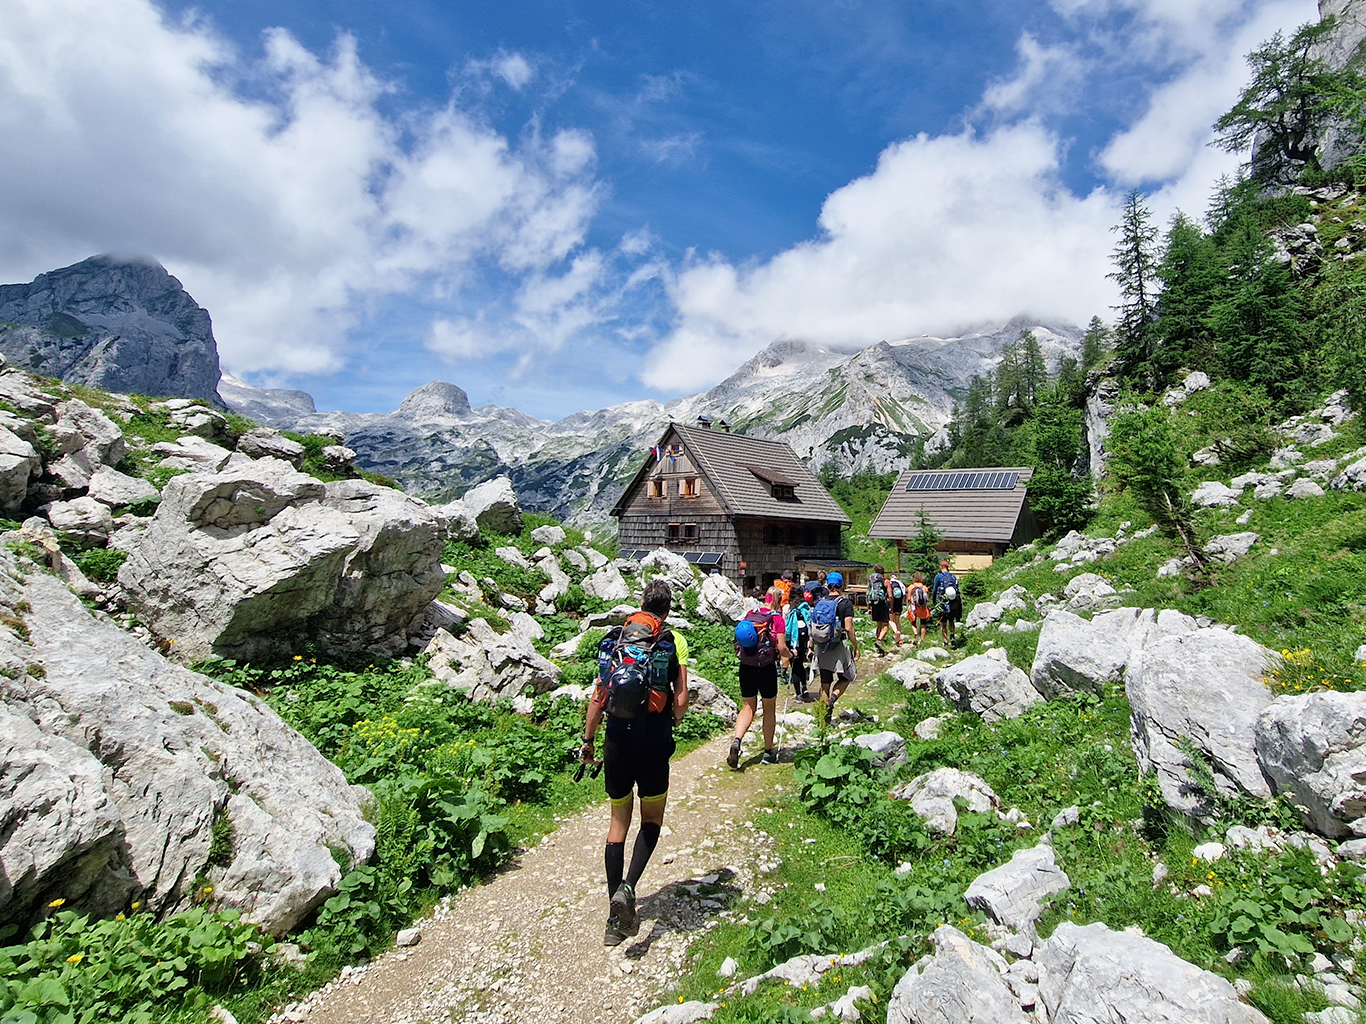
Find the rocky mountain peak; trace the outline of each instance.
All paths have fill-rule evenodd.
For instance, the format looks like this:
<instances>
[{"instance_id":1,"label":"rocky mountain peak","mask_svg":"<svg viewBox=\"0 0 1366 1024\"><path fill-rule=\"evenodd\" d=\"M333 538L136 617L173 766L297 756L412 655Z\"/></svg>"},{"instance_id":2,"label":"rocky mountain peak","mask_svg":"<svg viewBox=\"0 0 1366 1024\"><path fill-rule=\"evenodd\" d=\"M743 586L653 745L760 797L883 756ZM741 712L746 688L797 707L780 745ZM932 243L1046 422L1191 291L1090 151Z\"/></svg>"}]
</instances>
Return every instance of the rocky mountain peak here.
<instances>
[{"instance_id":1,"label":"rocky mountain peak","mask_svg":"<svg viewBox=\"0 0 1366 1024\"><path fill-rule=\"evenodd\" d=\"M467 393L456 385L439 380L430 382L412 391L404 400L397 411L398 416L414 420L425 420L445 418L460 418L470 415L471 409Z\"/></svg>"},{"instance_id":2,"label":"rocky mountain peak","mask_svg":"<svg viewBox=\"0 0 1366 1024\"><path fill-rule=\"evenodd\" d=\"M204 399L222 406L217 390L221 372L210 316L159 263L149 259L102 255L39 275L29 284L0 285L0 352L13 364L64 380L118 392Z\"/></svg>"}]
</instances>

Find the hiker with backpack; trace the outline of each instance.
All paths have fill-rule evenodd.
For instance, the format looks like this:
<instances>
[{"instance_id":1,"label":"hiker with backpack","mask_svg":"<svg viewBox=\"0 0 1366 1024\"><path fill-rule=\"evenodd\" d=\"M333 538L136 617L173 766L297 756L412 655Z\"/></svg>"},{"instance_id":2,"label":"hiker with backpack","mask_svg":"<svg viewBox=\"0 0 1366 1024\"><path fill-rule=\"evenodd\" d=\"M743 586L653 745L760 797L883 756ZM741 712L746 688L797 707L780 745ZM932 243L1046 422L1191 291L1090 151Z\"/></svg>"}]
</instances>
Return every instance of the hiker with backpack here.
<instances>
[{"instance_id":1,"label":"hiker with backpack","mask_svg":"<svg viewBox=\"0 0 1366 1024\"><path fill-rule=\"evenodd\" d=\"M836 701L856 678L857 639L854 633L854 610L852 601L843 595L843 578L840 572L830 572L825 579L826 593L814 604L810 629L815 666L820 672L820 695L827 705L827 718L832 717Z\"/></svg>"},{"instance_id":2,"label":"hiker with backpack","mask_svg":"<svg viewBox=\"0 0 1366 1024\"><path fill-rule=\"evenodd\" d=\"M880 657L886 654L882 642L889 628L890 612L890 595L887 588L886 571L883 565L877 564L870 575L867 590L867 596L870 617L875 624L875 634L874 639L876 652Z\"/></svg>"},{"instance_id":3,"label":"hiker with backpack","mask_svg":"<svg viewBox=\"0 0 1366 1024\"><path fill-rule=\"evenodd\" d=\"M763 700L762 727L764 746L762 764L769 765L778 763L774 743L779 660L788 656L789 652L785 637L786 624L782 616L770 608L748 612L734 629L736 655L739 661L739 682L743 702L738 712L733 737L726 761L730 769L738 769L742 741L754 720L759 700Z\"/></svg>"},{"instance_id":4,"label":"hiker with backpack","mask_svg":"<svg viewBox=\"0 0 1366 1024\"><path fill-rule=\"evenodd\" d=\"M914 638L913 645L918 647L926 638L928 625L932 612L932 601L929 589L924 582L924 574L916 571L913 575L913 581L909 590L911 623Z\"/></svg>"},{"instance_id":5,"label":"hiker with backpack","mask_svg":"<svg viewBox=\"0 0 1366 1024\"><path fill-rule=\"evenodd\" d=\"M962 618L962 604L958 578L949 569L949 562L941 559L939 572L934 578L932 589L932 598L939 607L939 618L942 638L946 647L951 645L955 634L955 624Z\"/></svg>"},{"instance_id":6,"label":"hiker with backpack","mask_svg":"<svg viewBox=\"0 0 1366 1024\"><path fill-rule=\"evenodd\" d=\"M599 676L588 706L579 758L585 764L593 763L595 732L604 720L603 775L611 812L604 857L610 903L603 944L614 947L639 930L634 890L657 844L661 832L669 784L669 760L675 749L672 729L682 721L687 707L686 640L664 625L672 605L669 583L656 578L645 586L640 610L629 615L623 625L608 632L598 648ZM625 870L624 851L637 793L640 801L640 824L629 868Z\"/></svg>"},{"instance_id":7,"label":"hiker with backpack","mask_svg":"<svg viewBox=\"0 0 1366 1024\"><path fill-rule=\"evenodd\" d=\"M898 572L893 572L887 579L887 588L890 599L890 624L895 637L895 644L899 649L903 644L903 637L901 620L904 609L906 594L906 588L900 579Z\"/></svg>"},{"instance_id":8,"label":"hiker with backpack","mask_svg":"<svg viewBox=\"0 0 1366 1024\"><path fill-rule=\"evenodd\" d=\"M808 663L813 596L810 591L794 586L790 595L790 601L784 617L786 625L785 638L789 653L789 679L795 691L795 699L804 703L813 702L816 698L807 691Z\"/></svg>"}]
</instances>

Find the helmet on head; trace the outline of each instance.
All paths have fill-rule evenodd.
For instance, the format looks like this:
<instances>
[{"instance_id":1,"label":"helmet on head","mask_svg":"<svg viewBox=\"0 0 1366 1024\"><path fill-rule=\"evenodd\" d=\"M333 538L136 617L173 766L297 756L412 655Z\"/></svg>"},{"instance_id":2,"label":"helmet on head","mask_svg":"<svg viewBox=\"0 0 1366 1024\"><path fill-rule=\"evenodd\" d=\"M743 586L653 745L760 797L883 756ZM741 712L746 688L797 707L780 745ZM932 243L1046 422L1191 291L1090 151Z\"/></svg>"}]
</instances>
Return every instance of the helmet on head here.
<instances>
[{"instance_id":1,"label":"helmet on head","mask_svg":"<svg viewBox=\"0 0 1366 1024\"><path fill-rule=\"evenodd\" d=\"M753 623L747 620L743 620L736 624L734 631L735 641L743 648L752 648L757 646L759 641L757 630Z\"/></svg>"},{"instance_id":2,"label":"helmet on head","mask_svg":"<svg viewBox=\"0 0 1366 1024\"><path fill-rule=\"evenodd\" d=\"M952 586L945 587L945 598L950 601L956 600L958 596L958 593L956 588Z\"/></svg>"},{"instance_id":3,"label":"helmet on head","mask_svg":"<svg viewBox=\"0 0 1366 1024\"><path fill-rule=\"evenodd\" d=\"M827 575L826 580L827 585L831 587L842 587L843 583L843 578L841 573L837 572L832 572Z\"/></svg>"}]
</instances>

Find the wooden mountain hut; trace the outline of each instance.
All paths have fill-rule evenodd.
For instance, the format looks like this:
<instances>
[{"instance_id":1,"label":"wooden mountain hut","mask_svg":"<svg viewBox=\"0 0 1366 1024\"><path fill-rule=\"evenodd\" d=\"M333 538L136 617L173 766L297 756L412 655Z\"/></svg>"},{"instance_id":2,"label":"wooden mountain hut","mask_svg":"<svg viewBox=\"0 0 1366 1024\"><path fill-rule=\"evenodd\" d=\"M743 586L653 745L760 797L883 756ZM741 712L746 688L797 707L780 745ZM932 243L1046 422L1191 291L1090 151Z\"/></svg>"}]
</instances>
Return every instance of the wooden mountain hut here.
<instances>
[{"instance_id":1,"label":"wooden mountain hut","mask_svg":"<svg viewBox=\"0 0 1366 1024\"><path fill-rule=\"evenodd\" d=\"M901 553L920 530L920 512L923 508L942 537L939 548L947 556L962 556L960 565L978 567L1003 554L1008 548L1040 538L1042 532L1029 507L1027 485L1034 471L1026 467L923 471L911 469L902 473L869 530L869 537L895 541Z\"/></svg>"},{"instance_id":2,"label":"wooden mountain hut","mask_svg":"<svg viewBox=\"0 0 1366 1024\"><path fill-rule=\"evenodd\" d=\"M841 558L841 531L852 524L849 517L788 444L712 428L712 421L703 417L695 427L672 423L652 449L610 514L619 519L618 538L624 557L641 557L652 549L665 548L681 554L705 572L723 572L747 589L766 588L777 576L802 564Z\"/></svg>"}]
</instances>

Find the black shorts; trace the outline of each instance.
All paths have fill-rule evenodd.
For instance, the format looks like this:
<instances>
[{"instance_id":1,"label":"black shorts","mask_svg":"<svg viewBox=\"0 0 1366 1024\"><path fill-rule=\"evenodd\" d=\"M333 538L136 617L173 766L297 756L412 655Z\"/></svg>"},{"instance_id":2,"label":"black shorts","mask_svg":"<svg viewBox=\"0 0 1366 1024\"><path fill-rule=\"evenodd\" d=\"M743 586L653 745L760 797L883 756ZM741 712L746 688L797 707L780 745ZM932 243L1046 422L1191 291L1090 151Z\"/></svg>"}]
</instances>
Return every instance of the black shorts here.
<instances>
[{"instance_id":1,"label":"black shorts","mask_svg":"<svg viewBox=\"0 0 1366 1024\"><path fill-rule=\"evenodd\" d=\"M761 697L765 699L774 699L777 695L777 666L754 666L741 663L739 667L739 680L742 698Z\"/></svg>"},{"instance_id":2,"label":"black shorts","mask_svg":"<svg viewBox=\"0 0 1366 1024\"><path fill-rule=\"evenodd\" d=\"M634 790L643 801L667 795L669 784L669 760L675 749L672 712L660 714L647 714L628 721L609 717L606 723L604 749L604 782L608 798L614 802L629 798Z\"/></svg>"},{"instance_id":3,"label":"black shorts","mask_svg":"<svg viewBox=\"0 0 1366 1024\"><path fill-rule=\"evenodd\" d=\"M893 616L901 616L904 610L903 603L903 598L897 598L893 597L891 604L891 612Z\"/></svg>"},{"instance_id":4,"label":"black shorts","mask_svg":"<svg viewBox=\"0 0 1366 1024\"><path fill-rule=\"evenodd\" d=\"M870 617L874 622L885 623L889 621L889 605L885 602L879 602L869 605Z\"/></svg>"},{"instance_id":5,"label":"black shorts","mask_svg":"<svg viewBox=\"0 0 1366 1024\"><path fill-rule=\"evenodd\" d=\"M946 602L941 609L939 617L940 621L952 624L962 619L962 605L960 600Z\"/></svg>"}]
</instances>

